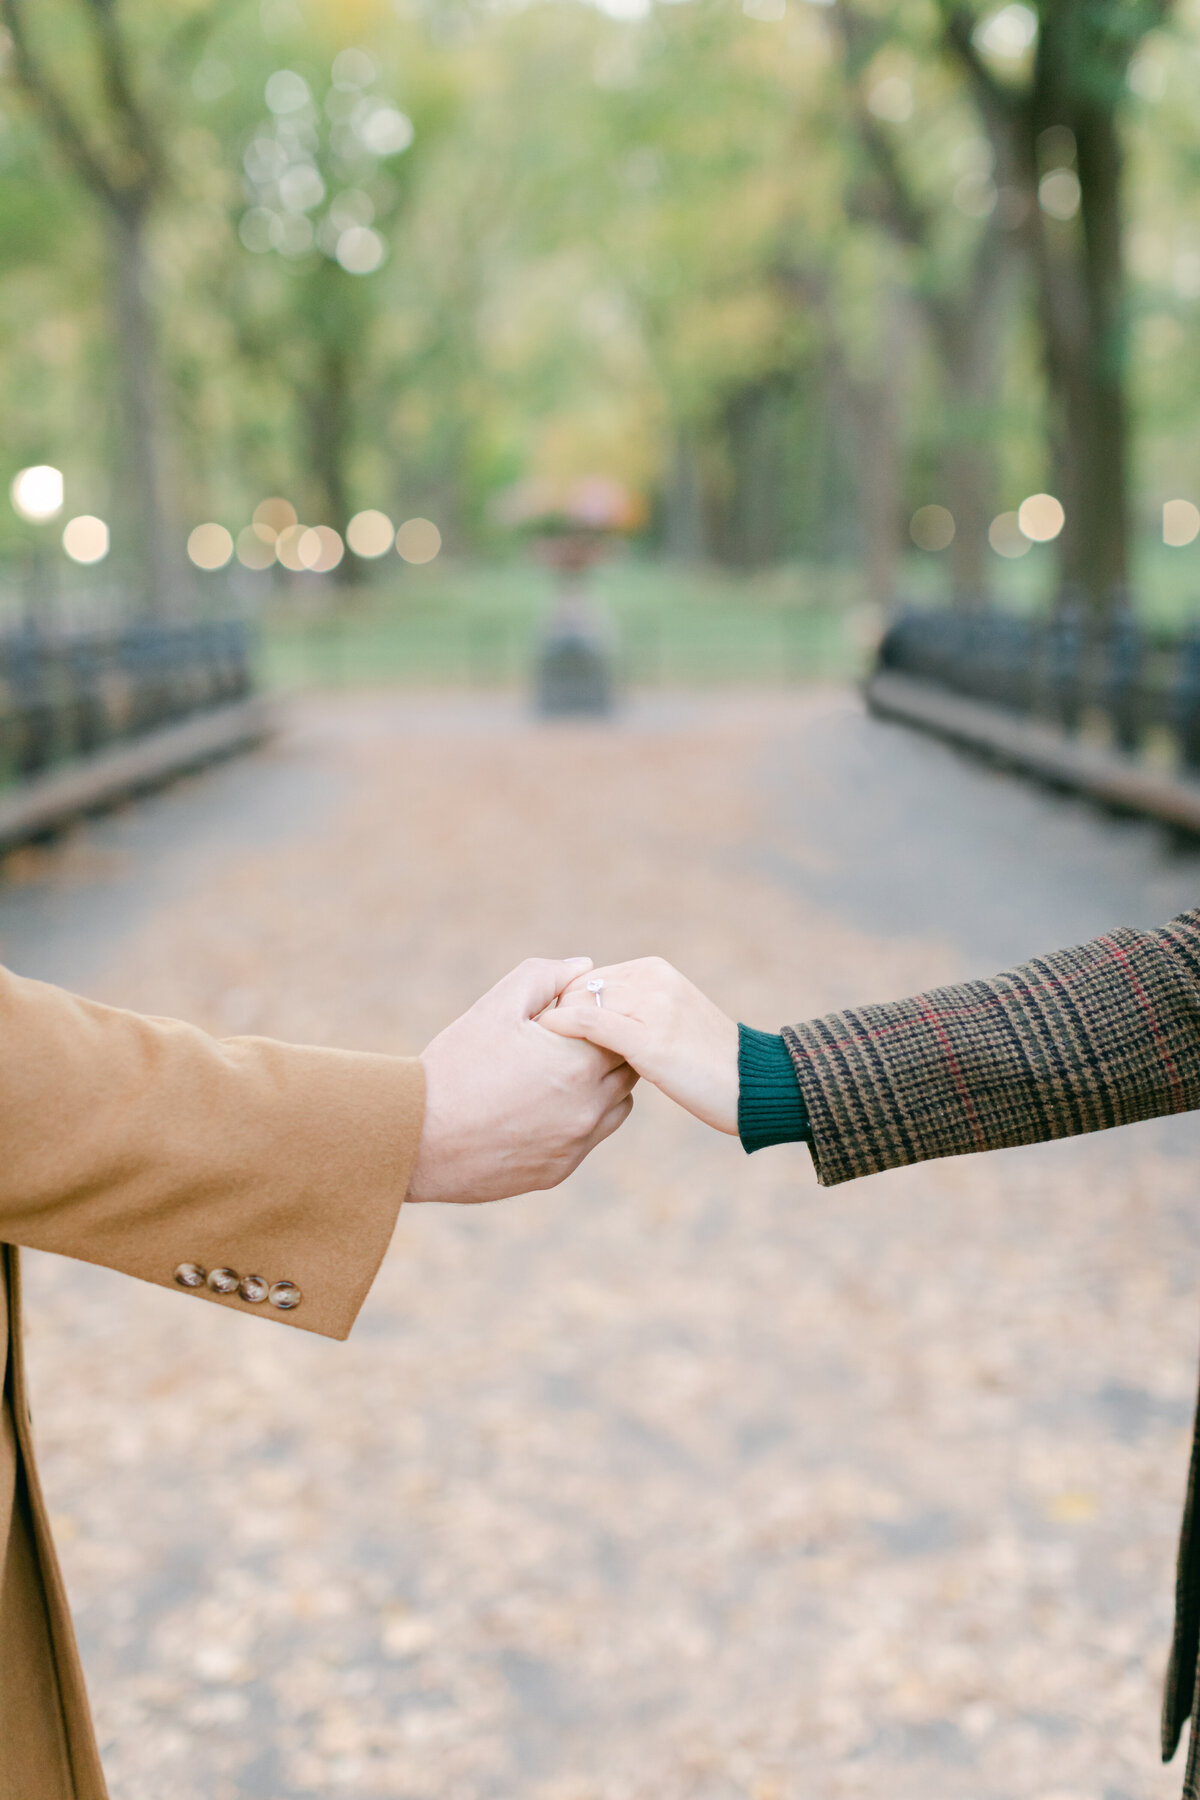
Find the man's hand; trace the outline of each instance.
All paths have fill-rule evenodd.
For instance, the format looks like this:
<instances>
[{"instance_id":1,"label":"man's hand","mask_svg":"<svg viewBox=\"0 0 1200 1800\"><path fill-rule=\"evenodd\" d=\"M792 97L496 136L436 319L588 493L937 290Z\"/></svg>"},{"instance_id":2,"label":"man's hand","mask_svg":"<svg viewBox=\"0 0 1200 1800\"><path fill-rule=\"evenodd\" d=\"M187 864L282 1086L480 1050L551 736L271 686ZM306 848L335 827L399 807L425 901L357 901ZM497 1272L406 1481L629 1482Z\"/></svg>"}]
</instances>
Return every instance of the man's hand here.
<instances>
[{"instance_id":1,"label":"man's hand","mask_svg":"<svg viewBox=\"0 0 1200 1800\"><path fill-rule=\"evenodd\" d=\"M587 973L576 978L564 992L556 1009L544 1013L539 1023L562 1037L583 1038L624 1058L638 1073L699 1119L731 1135L738 1130L738 1026L669 963L659 958L647 958L597 969L594 976L604 982L598 996L586 990Z\"/></svg>"},{"instance_id":2,"label":"man's hand","mask_svg":"<svg viewBox=\"0 0 1200 1800\"><path fill-rule=\"evenodd\" d=\"M553 1187L563 1180L596 1145L618 1128L632 1108L631 1090L638 1078L618 1054L546 1033L534 1020L575 977L584 977L592 965L588 957L563 960L528 959L435 1038L422 1053L427 1092L423 1135L407 1198L411 1201L482 1202Z\"/></svg>"}]
</instances>

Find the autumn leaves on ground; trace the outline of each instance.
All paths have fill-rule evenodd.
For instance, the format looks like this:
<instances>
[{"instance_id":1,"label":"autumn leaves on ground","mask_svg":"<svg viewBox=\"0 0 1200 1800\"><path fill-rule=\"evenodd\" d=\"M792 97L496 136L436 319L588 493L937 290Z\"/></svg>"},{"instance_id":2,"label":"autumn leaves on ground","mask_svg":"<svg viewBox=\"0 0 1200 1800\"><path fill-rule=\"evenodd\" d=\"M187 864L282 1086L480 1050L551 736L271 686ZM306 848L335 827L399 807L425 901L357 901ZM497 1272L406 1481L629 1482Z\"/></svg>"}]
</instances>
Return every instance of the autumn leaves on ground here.
<instances>
[{"instance_id":1,"label":"autumn leaves on ground","mask_svg":"<svg viewBox=\"0 0 1200 1800\"><path fill-rule=\"evenodd\" d=\"M629 1126L559 1191L484 1210L408 1210L356 1332L346 1346L272 1329L79 1265L29 1258L34 1414L116 1800L322 1800L337 1794L428 1800L1151 1800L1177 1793L1178 1772L1157 1767L1155 1733L1196 1347L1196 1128L1186 1118L1095 1140L905 1171L830 1192L817 1188L804 1150L744 1153L644 1092ZM1139 828L1111 824L867 720L845 693L797 691L643 699L612 724L537 726L515 700L351 696L296 705L275 745L14 864L0 893L0 951L26 973L74 972L95 996L231 1031L409 1052L526 954L668 955L736 1016L762 1026L992 968L1117 921L1151 922L1188 902L1197 869Z\"/></svg>"}]
</instances>

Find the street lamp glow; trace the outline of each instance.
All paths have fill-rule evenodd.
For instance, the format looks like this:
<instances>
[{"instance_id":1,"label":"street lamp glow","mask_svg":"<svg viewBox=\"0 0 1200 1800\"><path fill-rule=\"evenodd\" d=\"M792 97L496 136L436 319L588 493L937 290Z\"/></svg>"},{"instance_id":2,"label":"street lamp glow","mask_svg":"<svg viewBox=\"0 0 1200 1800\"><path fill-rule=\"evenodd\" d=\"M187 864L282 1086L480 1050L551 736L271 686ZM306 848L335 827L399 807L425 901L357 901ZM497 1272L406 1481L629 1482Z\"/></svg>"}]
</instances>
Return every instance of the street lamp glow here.
<instances>
[{"instance_id":1,"label":"street lamp glow","mask_svg":"<svg viewBox=\"0 0 1200 1800\"><path fill-rule=\"evenodd\" d=\"M988 542L997 554L1008 559L1018 558L1026 554L1031 547L1031 541L1020 526L1018 512L1006 511L993 519L988 531Z\"/></svg>"},{"instance_id":2,"label":"street lamp glow","mask_svg":"<svg viewBox=\"0 0 1200 1800\"><path fill-rule=\"evenodd\" d=\"M80 564L93 564L103 560L108 553L110 541L109 529L105 521L93 515L84 514L71 518L64 528L62 536L63 548L70 559Z\"/></svg>"},{"instance_id":3,"label":"street lamp glow","mask_svg":"<svg viewBox=\"0 0 1200 1800\"><path fill-rule=\"evenodd\" d=\"M20 470L10 483L10 496L13 507L20 517L30 522L41 523L52 519L61 511L64 500L64 482L62 472L50 465L35 465Z\"/></svg>"},{"instance_id":4,"label":"street lamp glow","mask_svg":"<svg viewBox=\"0 0 1200 1800\"><path fill-rule=\"evenodd\" d=\"M1065 512L1060 502L1054 496L1044 493L1030 495L1021 503L1017 514L1020 529L1026 538L1036 543L1050 542L1059 535L1065 522Z\"/></svg>"},{"instance_id":5,"label":"street lamp glow","mask_svg":"<svg viewBox=\"0 0 1200 1800\"><path fill-rule=\"evenodd\" d=\"M234 554L234 541L228 529L217 522L206 522L194 528L189 535L187 542L187 555L195 566L206 571L214 571L224 566Z\"/></svg>"},{"instance_id":6,"label":"street lamp glow","mask_svg":"<svg viewBox=\"0 0 1200 1800\"><path fill-rule=\"evenodd\" d=\"M441 535L436 524L425 518L418 517L405 521L396 532L396 549L402 559L409 564L423 564L432 561L438 554L442 545Z\"/></svg>"},{"instance_id":7,"label":"street lamp glow","mask_svg":"<svg viewBox=\"0 0 1200 1800\"><path fill-rule=\"evenodd\" d=\"M376 509L367 509L353 515L347 527L346 538L352 552L360 558L368 559L382 556L392 549L395 537L395 528L386 514Z\"/></svg>"},{"instance_id":8,"label":"street lamp glow","mask_svg":"<svg viewBox=\"0 0 1200 1800\"><path fill-rule=\"evenodd\" d=\"M337 567L344 555L343 539L333 528L323 525L315 527L304 530L296 546L297 558L305 569L318 573L326 573Z\"/></svg>"},{"instance_id":9,"label":"street lamp glow","mask_svg":"<svg viewBox=\"0 0 1200 1800\"><path fill-rule=\"evenodd\" d=\"M1193 542L1200 533L1200 511L1195 504L1185 499L1173 499L1165 502L1162 511L1162 532L1164 544L1170 547L1183 547Z\"/></svg>"},{"instance_id":10,"label":"street lamp glow","mask_svg":"<svg viewBox=\"0 0 1200 1800\"><path fill-rule=\"evenodd\" d=\"M957 532L953 515L942 505L932 504L919 508L914 514L910 522L910 535L914 543L923 550L938 552L948 547Z\"/></svg>"}]
</instances>

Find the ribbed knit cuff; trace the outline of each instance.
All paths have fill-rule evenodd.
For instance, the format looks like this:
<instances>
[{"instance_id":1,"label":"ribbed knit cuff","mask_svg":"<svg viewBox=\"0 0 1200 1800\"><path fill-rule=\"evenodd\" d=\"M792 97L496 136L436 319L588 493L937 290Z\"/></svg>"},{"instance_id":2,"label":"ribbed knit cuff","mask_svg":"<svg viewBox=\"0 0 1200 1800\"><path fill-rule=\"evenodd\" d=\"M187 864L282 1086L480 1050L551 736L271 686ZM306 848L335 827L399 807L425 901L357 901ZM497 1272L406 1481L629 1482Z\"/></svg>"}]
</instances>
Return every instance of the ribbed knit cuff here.
<instances>
[{"instance_id":1,"label":"ribbed knit cuff","mask_svg":"<svg viewBox=\"0 0 1200 1800\"><path fill-rule=\"evenodd\" d=\"M739 1137L747 1154L779 1142L811 1142L809 1119L792 1059L781 1035L767 1033L739 1024L739 1092L738 1121Z\"/></svg>"}]
</instances>

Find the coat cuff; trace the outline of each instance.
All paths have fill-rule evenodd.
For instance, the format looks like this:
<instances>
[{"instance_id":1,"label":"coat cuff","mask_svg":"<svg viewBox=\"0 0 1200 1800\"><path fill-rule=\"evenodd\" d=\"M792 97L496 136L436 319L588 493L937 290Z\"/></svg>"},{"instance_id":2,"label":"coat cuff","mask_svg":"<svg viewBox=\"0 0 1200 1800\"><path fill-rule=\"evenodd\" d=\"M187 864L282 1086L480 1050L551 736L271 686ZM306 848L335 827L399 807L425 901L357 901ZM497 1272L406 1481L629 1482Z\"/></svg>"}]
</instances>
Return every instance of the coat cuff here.
<instances>
[{"instance_id":1,"label":"coat cuff","mask_svg":"<svg viewBox=\"0 0 1200 1800\"><path fill-rule=\"evenodd\" d=\"M421 1060L294 1045L258 1038L216 1040L184 1023L121 1012L0 971L0 1137L0 1240L106 1266L207 1303L340 1339L347 1336L385 1254L419 1149L424 1113L424 1072Z\"/></svg>"}]
</instances>

